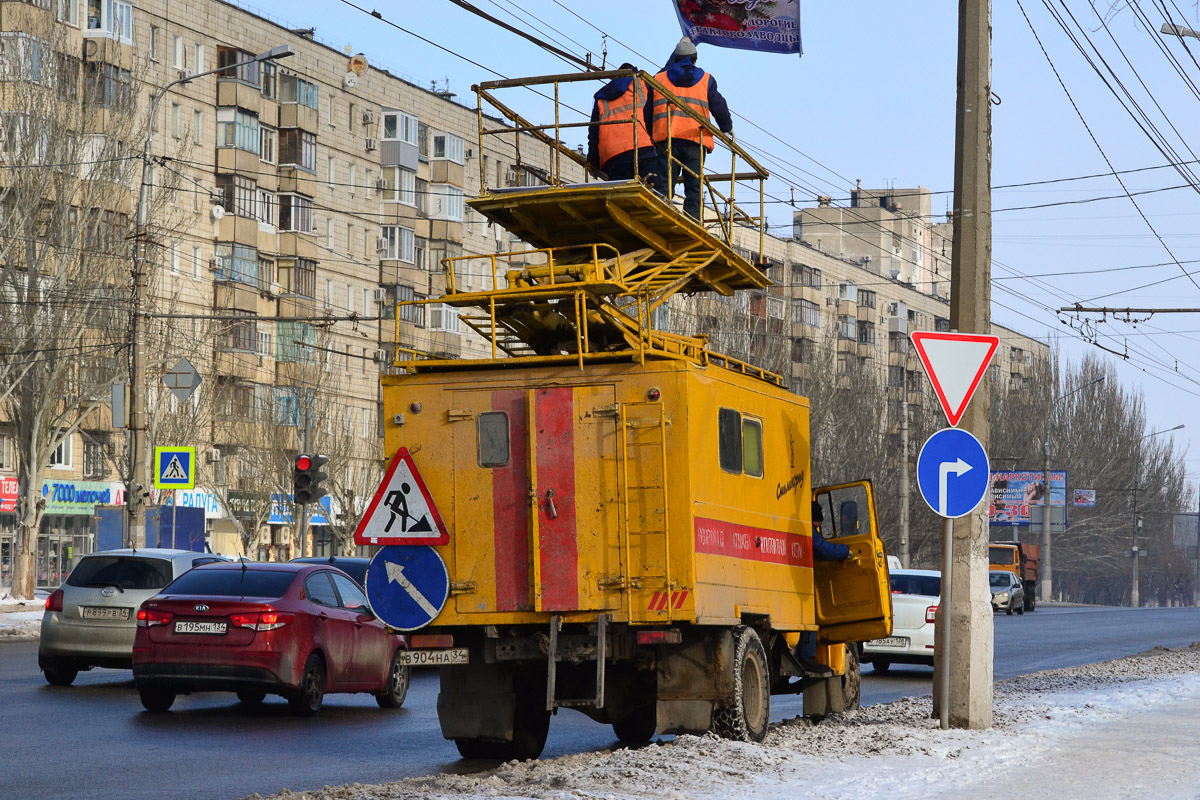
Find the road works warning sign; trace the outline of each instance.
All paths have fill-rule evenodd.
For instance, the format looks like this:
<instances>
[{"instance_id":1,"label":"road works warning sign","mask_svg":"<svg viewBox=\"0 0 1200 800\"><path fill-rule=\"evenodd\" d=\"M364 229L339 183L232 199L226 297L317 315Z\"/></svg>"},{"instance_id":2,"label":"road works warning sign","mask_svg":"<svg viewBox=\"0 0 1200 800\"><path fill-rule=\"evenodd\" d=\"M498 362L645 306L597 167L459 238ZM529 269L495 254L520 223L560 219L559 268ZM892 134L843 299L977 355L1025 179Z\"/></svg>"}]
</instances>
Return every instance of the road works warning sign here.
<instances>
[{"instance_id":1,"label":"road works warning sign","mask_svg":"<svg viewBox=\"0 0 1200 800\"><path fill-rule=\"evenodd\" d=\"M359 524L355 534L355 543L362 545L443 545L449 542L448 532L424 481L409 451L402 446L393 458L385 476Z\"/></svg>"}]
</instances>

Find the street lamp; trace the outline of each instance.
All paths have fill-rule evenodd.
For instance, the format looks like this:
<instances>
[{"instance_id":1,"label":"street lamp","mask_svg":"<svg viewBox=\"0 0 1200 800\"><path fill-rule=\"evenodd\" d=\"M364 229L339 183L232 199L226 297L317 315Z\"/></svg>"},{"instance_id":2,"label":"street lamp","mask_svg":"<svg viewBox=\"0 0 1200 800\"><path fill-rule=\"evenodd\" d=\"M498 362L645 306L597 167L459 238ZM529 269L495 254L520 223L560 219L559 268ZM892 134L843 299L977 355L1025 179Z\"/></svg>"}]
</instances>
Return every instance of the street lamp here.
<instances>
[{"instance_id":1,"label":"street lamp","mask_svg":"<svg viewBox=\"0 0 1200 800\"><path fill-rule=\"evenodd\" d=\"M1164 22L1160 29L1161 34L1171 35L1182 38L1183 37L1200 38L1200 33L1183 26L1178 25L1168 22Z\"/></svg>"},{"instance_id":2,"label":"street lamp","mask_svg":"<svg viewBox=\"0 0 1200 800\"><path fill-rule=\"evenodd\" d=\"M1049 460L1050 452L1050 420L1058 403L1089 387L1103 382L1107 377L1103 374L1052 401L1046 419L1043 449L1044 462L1043 479L1044 484L1043 505L1043 540L1040 570L1040 598L1043 603L1049 602L1052 596L1051 521Z\"/></svg>"},{"instance_id":3,"label":"street lamp","mask_svg":"<svg viewBox=\"0 0 1200 800\"><path fill-rule=\"evenodd\" d=\"M1132 560L1131 607L1136 608L1140 606L1139 585L1139 562L1141 555L1137 542L1140 519L1137 513L1138 493L1140 477L1140 444L1147 439L1161 434L1180 430L1185 428L1185 424L1180 424L1175 427L1150 433L1143 436L1138 440L1137 447L1138 452L1135 467L1133 499L1133 525L1132 546L1130 553Z\"/></svg>"},{"instance_id":4,"label":"street lamp","mask_svg":"<svg viewBox=\"0 0 1200 800\"><path fill-rule=\"evenodd\" d=\"M145 428L146 398L145 328L141 312L146 286L146 231L148 224L148 192L151 164L151 150L158 105L167 92L175 87L212 74L230 71L247 65L289 57L296 52L287 44L274 47L250 59L174 80L158 89L151 99L147 131L143 146L141 180L137 207L135 243L133 256L132 319L132 359L130 383L130 413L129 417L131 486L127 487L126 498L130 543L134 546L144 546L144 494L150 485L149 466L143 432Z\"/></svg>"}]
</instances>

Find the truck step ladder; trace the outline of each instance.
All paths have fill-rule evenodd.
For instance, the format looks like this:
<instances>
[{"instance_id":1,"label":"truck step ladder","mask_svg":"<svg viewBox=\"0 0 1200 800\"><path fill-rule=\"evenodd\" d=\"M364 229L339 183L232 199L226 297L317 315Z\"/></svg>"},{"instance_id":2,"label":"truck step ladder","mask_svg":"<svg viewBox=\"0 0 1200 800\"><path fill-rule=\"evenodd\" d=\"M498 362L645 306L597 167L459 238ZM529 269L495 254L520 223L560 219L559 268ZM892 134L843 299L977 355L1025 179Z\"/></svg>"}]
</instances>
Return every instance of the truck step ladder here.
<instances>
[{"instance_id":1,"label":"truck step ladder","mask_svg":"<svg viewBox=\"0 0 1200 800\"><path fill-rule=\"evenodd\" d=\"M608 614L597 615L595 653L596 665L595 696L588 698L560 699L556 697L557 690L556 686L559 636L562 622L561 617L557 615L551 617L549 628L549 636L547 676L546 710L552 711L559 707L575 708L586 707L603 708L605 700L604 688L607 653Z\"/></svg>"}]
</instances>

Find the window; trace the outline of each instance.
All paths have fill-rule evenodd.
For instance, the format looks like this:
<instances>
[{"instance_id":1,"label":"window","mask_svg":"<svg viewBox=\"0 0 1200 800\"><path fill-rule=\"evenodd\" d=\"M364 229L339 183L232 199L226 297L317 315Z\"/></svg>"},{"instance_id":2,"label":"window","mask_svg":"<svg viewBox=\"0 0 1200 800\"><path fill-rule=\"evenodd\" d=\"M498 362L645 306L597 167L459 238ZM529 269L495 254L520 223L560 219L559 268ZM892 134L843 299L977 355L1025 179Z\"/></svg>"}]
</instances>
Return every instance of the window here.
<instances>
[{"instance_id":1,"label":"window","mask_svg":"<svg viewBox=\"0 0 1200 800\"><path fill-rule=\"evenodd\" d=\"M888 368L888 385L895 387L904 387L906 372L904 366L900 365L890 365Z\"/></svg>"},{"instance_id":2,"label":"window","mask_svg":"<svg viewBox=\"0 0 1200 800\"><path fill-rule=\"evenodd\" d=\"M180 139L181 117L181 106L177 103L172 103L170 111L170 125L172 138Z\"/></svg>"},{"instance_id":3,"label":"window","mask_svg":"<svg viewBox=\"0 0 1200 800\"><path fill-rule=\"evenodd\" d=\"M132 30L133 10L130 0L87 0L87 26L84 36L102 35L117 39L123 43L132 44Z\"/></svg>"},{"instance_id":4,"label":"window","mask_svg":"<svg viewBox=\"0 0 1200 800\"><path fill-rule=\"evenodd\" d=\"M400 320L412 323L418 327L424 327L424 305L398 305L403 303L411 302L422 298L415 294L414 288L399 283L395 288L395 297L398 304L396 314Z\"/></svg>"},{"instance_id":5,"label":"window","mask_svg":"<svg viewBox=\"0 0 1200 800\"><path fill-rule=\"evenodd\" d=\"M357 122L356 117L357 107L355 103L351 102L348 105L347 127L351 134L354 135L355 129Z\"/></svg>"},{"instance_id":6,"label":"window","mask_svg":"<svg viewBox=\"0 0 1200 800\"><path fill-rule=\"evenodd\" d=\"M338 601L336 593L330 581L328 572L319 572L309 577L305 582L306 595L313 604L328 607L338 607Z\"/></svg>"},{"instance_id":7,"label":"window","mask_svg":"<svg viewBox=\"0 0 1200 800\"><path fill-rule=\"evenodd\" d=\"M194 47L194 67L197 74L205 71L205 50L204 45L200 43L196 43Z\"/></svg>"},{"instance_id":8,"label":"window","mask_svg":"<svg viewBox=\"0 0 1200 800\"><path fill-rule=\"evenodd\" d=\"M0 434L0 469L7 470L15 470L15 440L11 435L5 434Z\"/></svg>"},{"instance_id":9,"label":"window","mask_svg":"<svg viewBox=\"0 0 1200 800\"><path fill-rule=\"evenodd\" d=\"M202 276L202 266L203 262L202 249L199 247L193 247L192 272L192 277L199 280Z\"/></svg>"},{"instance_id":10,"label":"window","mask_svg":"<svg viewBox=\"0 0 1200 800\"><path fill-rule=\"evenodd\" d=\"M282 362L289 362L310 364L315 363L314 352L315 336L313 327L308 323L292 321L279 321L276 327L277 332L276 341L277 347L276 360Z\"/></svg>"},{"instance_id":11,"label":"window","mask_svg":"<svg viewBox=\"0 0 1200 800\"><path fill-rule=\"evenodd\" d=\"M274 193L265 189L259 188L257 191L255 217L259 223L274 227L276 219L276 202Z\"/></svg>"},{"instance_id":12,"label":"window","mask_svg":"<svg viewBox=\"0 0 1200 800\"><path fill-rule=\"evenodd\" d=\"M908 337L902 333L889 333L889 352L903 354L908 353Z\"/></svg>"},{"instance_id":13,"label":"window","mask_svg":"<svg viewBox=\"0 0 1200 800\"><path fill-rule=\"evenodd\" d=\"M73 459L73 435L68 435L63 438L55 449L50 455L49 466L65 469L69 469L72 465Z\"/></svg>"},{"instance_id":14,"label":"window","mask_svg":"<svg viewBox=\"0 0 1200 800\"><path fill-rule=\"evenodd\" d=\"M433 331L442 331L457 334L460 330L460 321L456 310L448 305L439 303L429 305L429 321L428 330Z\"/></svg>"},{"instance_id":15,"label":"window","mask_svg":"<svg viewBox=\"0 0 1200 800\"><path fill-rule=\"evenodd\" d=\"M433 159L445 159L460 164L464 163L464 142L462 138L450 133L441 133L433 135Z\"/></svg>"},{"instance_id":16,"label":"window","mask_svg":"<svg viewBox=\"0 0 1200 800\"><path fill-rule=\"evenodd\" d=\"M184 43L182 37L178 35L173 35L173 42L172 65L177 69L185 69L186 65L185 60L185 54Z\"/></svg>"},{"instance_id":17,"label":"window","mask_svg":"<svg viewBox=\"0 0 1200 800\"><path fill-rule=\"evenodd\" d=\"M331 189L334 188L336 173L336 159L332 156L327 156L327 184Z\"/></svg>"},{"instance_id":18,"label":"window","mask_svg":"<svg viewBox=\"0 0 1200 800\"><path fill-rule=\"evenodd\" d=\"M769 296L767 299L767 313L769 318L778 319L783 320L785 313L785 303L783 299Z\"/></svg>"},{"instance_id":19,"label":"window","mask_svg":"<svg viewBox=\"0 0 1200 800\"><path fill-rule=\"evenodd\" d=\"M78 0L56 0L57 20L77 27L79 24L79 4Z\"/></svg>"},{"instance_id":20,"label":"window","mask_svg":"<svg viewBox=\"0 0 1200 800\"><path fill-rule=\"evenodd\" d=\"M171 243L169 250L169 269L172 275L179 275L179 247L177 243Z\"/></svg>"},{"instance_id":21,"label":"window","mask_svg":"<svg viewBox=\"0 0 1200 800\"><path fill-rule=\"evenodd\" d=\"M261 89L263 97L274 100L277 96L278 74L278 66L272 61L266 61L261 63Z\"/></svg>"},{"instance_id":22,"label":"window","mask_svg":"<svg viewBox=\"0 0 1200 800\"><path fill-rule=\"evenodd\" d=\"M724 408L720 408L718 412L718 449L720 467L725 471L740 474L742 470L742 434L741 415L735 410Z\"/></svg>"},{"instance_id":23,"label":"window","mask_svg":"<svg viewBox=\"0 0 1200 800\"><path fill-rule=\"evenodd\" d=\"M429 182L418 178L415 185L415 198L417 210L422 214L428 214L429 202Z\"/></svg>"},{"instance_id":24,"label":"window","mask_svg":"<svg viewBox=\"0 0 1200 800\"><path fill-rule=\"evenodd\" d=\"M796 297L793 301L793 321L802 324L818 328L821 326L821 313L819 305L815 302Z\"/></svg>"},{"instance_id":25,"label":"window","mask_svg":"<svg viewBox=\"0 0 1200 800\"><path fill-rule=\"evenodd\" d=\"M216 185L223 195L223 200L222 204L226 211L240 217L257 218L257 189L255 181L240 175L218 175L216 179Z\"/></svg>"},{"instance_id":26,"label":"window","mask_svg":"<svg viewBox=\"0 0 1200 800\"><path fill-rule=\"evenodd\" d=\"M808 363L812 361L815 342L813 340L801 337L797 337L792 340L791 360L796 363Z\"/></svg>"},{"instance_id":27,"label":"window","mask_svg":"<svg viewBox=\"0 0 1200 800\"><path fill-rule=\"evenodd\" d=\"M441 219L453 221L462 221L464 205L463 200L463 190L447 184L430 184L430 191L430 216L436 219Z\"/></svg>"},{"instance_id":28,"label":"window","mask_svg":"<svg viewBox=\"0 0 1200 800\"><path fill-rule=\"evenodd\" d=\"M326 218L326 250L332 250L335 248L335 220L331 217Z\"/></svg>"},{"instance_id":29,"label":"window","mask_svg":"<svg viewBox=\"0 0 1200 800\"><path fill-rule=\"evenodd\" d=\"M79 79L81 67L81 62L78 58L59 52L56 55L56 65L57 71L56 78L59 97L65 101L76 102L79 98Z\"/></svg>"},{"instance_id":30,"label":"window","mask_svg":"<svg viewBox=\"0 0 1200 800\"><path fill-rule=\"evenodd\" d=\"M876 342L875 324L871 322L859 320L857 323L857 339L858 343L863 344L874 345Z\"/></svg>"},{"instance_id":31,"label":"window","mask_svg":"<svg viewBox=\"0 0 1200 800\"><path fill-rule=\"evenodd\" d=\"M86 97L88 102L93 105L114 110L126 110L130 108L132 99L130 72L113 65L100 62L88 62L86 66Z\"/></svg>"},{"instance_id":32,"label":"window","mask_svg":"<svg viewBox=\"0 0 1200 800\"><path fill-rule=\"evenodd\" d=\"M849 282L844 282L839 284L838 289L838 299L841 301L847 301L857 303L857 288L856 284Z\"/></svg>"},{"instance_id":33,"label":"window","mask_svg":"<svg viewBox=\"0 0 1200 800\"><path fill-rule=\"evenodd\" d=\"M292 128L279 131L279 164L284 165L294 165L309 172L316 173L316 143L314 134L298 129Z\"/></svg>"},{"instance_id":34,"label":"window","mask_svg":"<svg viewBox=\"0 0 1200 800\"><path fill-rule=\"evenodd\" d=\"M260 160L267 163L274 164L276 160L277 144L277 133L276 129L264 125L260 125L259 133L260 131L259 154Z\"/></svg>"},{"instance_id":35,"label":"window","mask_svg":"<svg viewBox=\"0 0 1200 800\"><path fill-rule=\"evenodd\" d=\"M193 119L193 143L197 145L202 144L203 114L201 110L194 110Z\"/></svg>"},{"instance_id":36,"label":"window","mask_svg":"<svg viewBox=\"0 0 1200 800\"><path fill-rule=\"evenodd\" d=\"M237 318L230 325L226 342L226 349L243 352L255 352L257 339L257 317L253 312L237 309L230 309L230 315Z\"/></svg>"},{"instance_id":37,"label":"window","mask_svg":"<svg viewBox=\"0 0 1200 800\"><path fill-rule=\"evenodd\" d=\"M387 260L398 260L413 264L415 260L414 244L415 240L415 230L400 226L382 226L381 231L381 237L385 243L379 258Z\"/></svg>"},{"instance_id":38,"label":"window","mask_svg":"<svg viewBox=\"0 0 1200 800\"><path fill-rule=\"evenodd\" d=\"M416 116L403 112L396 111L394 112L384 112L382 116L383 122L381 131L383 140L389 140L402 141L417 146L419 122Z\"/></svg>"},{"instance_id":39,"label":"window","mask_svg":"<svg viewBox=\"0 0 1200 800\"><path fill-rule=\"evenodd\" d=\"M383 200L388 201L395 201L410 206L416 206L416 172L402 167L385 167L383 171L385 183L385 188Z\"/></svg>"},{"instance_id":40,"label":"window","mask_svg":"<svg viewBox=\"0 0 1200 800\"><path fill-rule=\"evenodd\" d=\"M876 308L876 294L874 291L866 290L858 290L858 305L871 308Z\"/></svg>"},{"instance_id":41,"label":"window","mask_svg":"<svg viewBox=\"0 0 1200 800\"><path fill-rule=\"evenodd\" d=\"M761 421L743 417L742 426L742 439L743 469L745 474L754 477L762 477L764 473L763 466L763 438Z\"/></svg>"},{"instance_id":42,"label":"window","mask_svg":"<svg viewBox=\"0 0 1200 800\"><path fill-rule=\"evenodd\" d=\"M478 461L479 467L495 467L508 465L510 455L509 423L507 413L500 411L481 412L477 420Z\"/></svg>"},{"instance_id":43,"label":"window","mask_svg":"<svg viewBox=\"0 0 1200 800\"><path fill-rule=\"evenodd\" d=\"M319 97L318 88L316 84L294 75L284 74L280 82L280 102L285 103L296 103L305 105L315 110L319 107Z\"/></svg>"},{"instance_id":44,"label":"window","mask_svg":"<svg viewBox=\"0 0 1200 800\"><path fill-rule=\"evenodd\" d=\"M802 285L805 286L818 289L822 287L821 270L803 265L802 270Z\"/></svg>"},{"instance_id":45,"label":"window","mask_svg":"<svg viewBox=\"0 0 1200 800\"><path fill-rule=\"evenodd\" d=\"M217 243L214 253L218 263L215 280L222 281L235 281L257 286L258 282L258 257L256 248L239 244L225 243Z\"/></svg>"},{"instance_id":46,"label":"window","mask_svg":"<svg viewBox=\"0 0 1200 800\"><path fill-rule=\"evenodd\" d=\"M950 332L950 323L949 318L935 317L935 331L940 332Z\"/></svg>"},{"instance_id":47,"label":"window","mask_svg":"<svg viewBox=\"0 0 1200 800\"><path fill-rule=\"evenodd\" d=\"M150 60L156 62L159 60L159 44L161 36L161 29L153 25L150 30L149 53ZM60 4L65 3L73 4L75 0L60 0Z\"/></svg>"},{"instance_id":48,"label":"window","mask_svg":"<svg viewBox=\"0 0 1200 800\"><path fill-rule=\"evenodd\" d=\"M846 340L855 341L857 337L857 319L852 315L842 315L838 317L838 338Z\"/></svg>"},{"instance_id":49,"label":"window","mask_svg":"<svg viewBox=\"0 0 1200 800\"><path fill-rule=\"evenodd\" d=\"M275 392L275 424L283 426L298 427L301 423L302 417L301 406L308 406L309 393L297 387L276 387Z\"/></svg>"},{"instance_id":50,"label":"window","mask_svg":"<svg viewBox=\"0 0 1200 800\"><path fill-rule=\"evenodd\" d=\"M284 231L292 231L306 233L311 233L314 224L313 213L313 199L297 194L280 194L279 199L279 230Z\"/></svg>"},{"instance_id":51,"label":"window","mask_svg":"<svg viewBox=\"0 0 1200 800\"><path fill-rule=\"evenodd\" d=\"M278 263L279 278L283 293L311 298L315 298L316 276L316 262L310 259L298 258L296 259L280 259Z\"/></svg>"},{"instance_id":52,"label":"window","mask_svg":"<svg viewBox=\"0 0 1200 800\"><path fill-rule=\"evenodd\" d=\"M347 176L348 191L351 196L354 196L356 192L358 177L357 168L356 164L351 163L348 167L348 178Z\"/></svg>"},{"instance_id":53,"label":"window","mask_svg":"<svg viewBox=\"0 0 1200 800\"><path fill-rule=\"evenodd\" d=\"M216 112L217 128L217 147L233 147L258 154L260 145L260 131L258 115L233 107L219 107Z\"/></svg>"},{"instance_id":54,"label":"window","mask_svg":"<svg viewBox=\"0 0 1200 800\"><path fill-rule=\"evenodd\" d=\"M420 160L428 160L429 154L429 129L427 125L423 124L418 124L418 151Z\"/></svg>"}]
</instances>

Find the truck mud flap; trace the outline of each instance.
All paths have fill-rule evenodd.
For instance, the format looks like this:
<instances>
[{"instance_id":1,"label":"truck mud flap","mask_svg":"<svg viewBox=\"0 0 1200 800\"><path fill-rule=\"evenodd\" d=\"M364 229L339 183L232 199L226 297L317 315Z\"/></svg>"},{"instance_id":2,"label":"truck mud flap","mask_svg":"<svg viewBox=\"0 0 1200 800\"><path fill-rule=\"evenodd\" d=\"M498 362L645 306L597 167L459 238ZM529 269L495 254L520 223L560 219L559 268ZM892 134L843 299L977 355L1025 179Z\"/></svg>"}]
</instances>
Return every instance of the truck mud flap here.
<instances>
[{"instance_id":1,"label":"truck mud flap","mask_svg":"<svg viewBox=\"0 0 1200 800\"><path fill-rule=\"evenodd\" d=\"M491 666L477 665L441 667L441 687L437 702L438 718L445 739L490 739L504 741L512 741L517 698L513 689L511 677Z\"/></svg>"}]
</instances>

